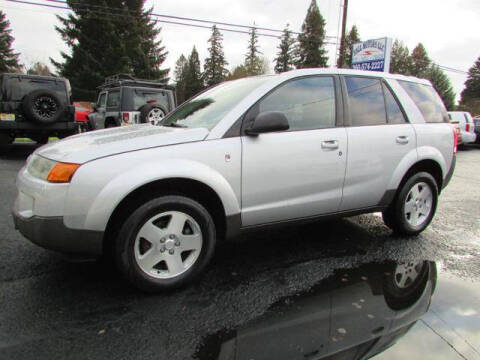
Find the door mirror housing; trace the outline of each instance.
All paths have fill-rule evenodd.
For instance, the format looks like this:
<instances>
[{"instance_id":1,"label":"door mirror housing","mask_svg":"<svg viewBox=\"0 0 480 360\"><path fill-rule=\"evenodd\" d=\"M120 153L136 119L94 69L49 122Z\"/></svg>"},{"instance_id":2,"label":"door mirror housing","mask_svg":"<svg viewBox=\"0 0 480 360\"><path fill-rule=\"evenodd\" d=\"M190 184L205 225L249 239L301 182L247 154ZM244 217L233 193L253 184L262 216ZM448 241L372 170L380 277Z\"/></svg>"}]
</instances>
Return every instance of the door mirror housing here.
<instances>
[{"instance_id":1,"label":"door mirror housing","mask_svg":"<svg viewBox=\"0 0 480 360\"><path fill-rule=\"evenodd\" d=\"M288 120L284 113L275 111L270 111L266 112L259 113L255 118L251 128L245 129L245 133L250 136L256 136L262 133L276 132L281 131L285 131L289 129L289 125Z\"/></svg>"}]
</instances>

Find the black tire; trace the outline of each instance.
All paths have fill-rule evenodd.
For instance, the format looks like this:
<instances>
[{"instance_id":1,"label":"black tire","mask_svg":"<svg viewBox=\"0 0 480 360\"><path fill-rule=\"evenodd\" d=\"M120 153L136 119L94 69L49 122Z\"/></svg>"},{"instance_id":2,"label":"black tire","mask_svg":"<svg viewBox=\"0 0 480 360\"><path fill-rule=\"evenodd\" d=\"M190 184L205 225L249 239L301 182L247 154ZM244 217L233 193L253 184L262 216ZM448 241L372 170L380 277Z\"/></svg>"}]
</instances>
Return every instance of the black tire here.
<instances>
[{"instance_id":1,"label":"black tire","mask_svg":"<svg viewBox=\"0 0 480 360\"><path fill-rule=\"evenodd\" d=\"M159 109L163 114L163 118L167 114L166 110L164 108L157 104L153 103L149 104L146 104L142 106L139 110L140 110L140 123L147 123L149 122L148 117L149 113L155 109Z\"/></svg>"},{"instance_id":2,"label":"black tire","mask_svg":"<svg viewBox=\"0 0 480 360\"><path fill-rule=\"evenodd\" d=\"M384 278L384 284L383 288L385 299L390 308L397 310L404 309L413 305L421 296L425 288L427 280L429 279L430 267L430 263L427 261L414 261L402 263L394 264L391 269ZM415 276L408 279L409 271L415 271ZM400 285L401 280L405 280L407 277L407 280L404 285Z\"/></svg>"},{"instance_id":3,"label":"black tire","mask_svg":"<svg viewBox=\"0 0 480 360\"><path fill-rule=\"evenodd\" d=\"M215 249L216 237L215 225L212 218L206 209L202 205L195 201L183 196L163 196L149 201L136 209L132 209L132 213L124 223L119 232L114 244L114 257L118 268L129 282L141 290L151 293L180 287L190 282L200 275L212 257ZM172 278L165 279L161 279L151 276L142 270L135 259L135 241L138 233L144 224L154 216L169 211L177 211L182 212L190 216L197 222L200 227L202 236L202 246L197 259L186 271Z\"/></svg>"},{"instance_id":4,"label":"black tire","mask_svg":"<svg viewBox=\"0 0 480 360\"><path fill-rule=\"evenodd\" d=\"M420 172L413 175L406 181L398 192L393 202L386 211L383 212L383 217L384 223L396 233L403 236L413 236L417 235L425 229L430 223L435 213L438 200L438 186L432 175L426 172ZM405 204L408 195L413 186L420 183L424 183L428 185L432 194L432 201L430 213L421 224L414 226L408 222L407 216L405 214Z\"/></svg>"},{"instance_id":5,"label":"black tire","mask_svg":"<svg viewBox=\"0 0 480 360\"><path fill-rule=\"evenodd\" d=\"M32 120L41 124L51 124L57 122L65 111L65 106L54 92L46 89L39 89L31 92L24 97L22 101L22 106L27 118Z\"/></svg>"},{"instance_id":6,"label":"black tire","mask_svg":"<svg viewBox=\"0 0 480 360\"><path fill-rule=\"evenodd\" d=\"M105 121L105 125L104 128L110 128L117 127L117 125L114 120L109 119Z\"/></svg>"}]
</instances>

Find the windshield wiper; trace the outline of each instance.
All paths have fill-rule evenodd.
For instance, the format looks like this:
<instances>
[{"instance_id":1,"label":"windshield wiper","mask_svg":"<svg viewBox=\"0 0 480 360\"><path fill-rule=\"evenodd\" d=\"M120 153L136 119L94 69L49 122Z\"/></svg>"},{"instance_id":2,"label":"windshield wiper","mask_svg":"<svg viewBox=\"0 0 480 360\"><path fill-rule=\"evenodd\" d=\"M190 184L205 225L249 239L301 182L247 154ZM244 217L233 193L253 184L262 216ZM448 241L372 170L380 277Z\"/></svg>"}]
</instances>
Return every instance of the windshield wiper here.
<instances>
[{"instance_id":1,"label":"windshield wiper","mask_svg":"<svg viewBox=\"0 0 480 360\"><path fill-rule=\"evenodd\" d=\"M169 127L185 128L188 128L188 126L179 124L174 122L175 123L172 123L164 125L162 126Z\"/></svg>"}]
</instances>

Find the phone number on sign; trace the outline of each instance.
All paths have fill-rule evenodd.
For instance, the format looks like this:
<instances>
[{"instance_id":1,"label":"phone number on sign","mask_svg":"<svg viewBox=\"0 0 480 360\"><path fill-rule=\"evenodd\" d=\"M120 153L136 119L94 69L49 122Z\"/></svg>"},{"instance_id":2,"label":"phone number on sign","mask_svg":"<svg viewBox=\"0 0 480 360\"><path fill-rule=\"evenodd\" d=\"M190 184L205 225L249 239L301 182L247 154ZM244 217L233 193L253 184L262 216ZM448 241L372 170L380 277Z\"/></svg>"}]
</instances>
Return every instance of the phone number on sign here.
<instances>
[{"instance_id":1,"label":"phone number on sign","mask_svg":"<svg viewBox=\"0 0 480 360\"><path fill-rule=\"evenodd\" d=\"M353 64L353 69L361 70L378 71L383 71L384 67L384 62L383 60L381 61L376 61L367 63L357 64Z\"/></svg>"}]
</instances>

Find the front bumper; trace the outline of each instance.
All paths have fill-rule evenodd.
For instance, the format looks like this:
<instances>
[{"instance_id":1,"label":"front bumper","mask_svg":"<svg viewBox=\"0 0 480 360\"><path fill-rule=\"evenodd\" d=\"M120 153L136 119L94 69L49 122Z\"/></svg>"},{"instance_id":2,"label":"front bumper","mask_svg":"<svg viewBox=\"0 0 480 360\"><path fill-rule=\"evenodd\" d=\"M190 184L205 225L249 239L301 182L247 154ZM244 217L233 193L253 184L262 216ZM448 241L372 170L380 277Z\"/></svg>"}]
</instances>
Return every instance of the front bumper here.
<instances>
[{"instance_id":1,"label":"front bumper","mask_svg":"<svg viewBox=\"0 0 480 360\"><path fill-rule=\"evenodd\" d=\"M104 233L100 231L82 230L72 229L65 226L63 221L63 217L43 217L39 216L23 217L14 207L13 214L15 228L19 230L23 236L35 244L47 249L57 251L69 255L79 255L92 258L98 257L102 254Z\"/></svg>"}]
</instances>

